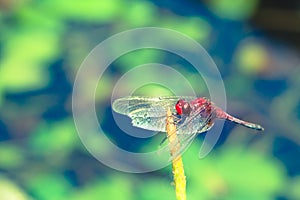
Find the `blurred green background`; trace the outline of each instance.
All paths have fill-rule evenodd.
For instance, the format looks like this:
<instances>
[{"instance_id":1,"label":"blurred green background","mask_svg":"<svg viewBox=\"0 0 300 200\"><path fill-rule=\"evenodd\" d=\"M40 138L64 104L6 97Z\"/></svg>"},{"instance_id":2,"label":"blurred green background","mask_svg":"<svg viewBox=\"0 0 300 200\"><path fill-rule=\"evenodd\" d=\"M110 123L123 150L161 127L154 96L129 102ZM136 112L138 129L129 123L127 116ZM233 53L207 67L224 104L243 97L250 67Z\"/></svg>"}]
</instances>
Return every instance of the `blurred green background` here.
<instances>
[{"instance_id":1,"label":"blurred green background","mask_svg":"<svg viewBox=\"0 0 300 200\"><path fill-rule=\"evenodd\" d=\"M160 199L175 199L170 166L154 172L142 174L126 174L109 168L101 164L86 151L79 139L74 126L71 107L72 86L77 70L84 59L97 44L112 35L135 27L154 26L170 28L188 35L204 46L216 63L223 78L227 94L228 112L243 119L258 122L265 127L264 133L258 135L247 129L227 122L217 146L209 156L202 160L197 159L202 135L183 156L187 179L187 199L226 199L230 200L251 199L300 199L300 91L300 61L299 57L300 41L300 4L296 1L272 1L268 4L258 0L169 1L126 0L112 0L108 1L92 0L83 1L75 0L0 0L0 200L27 200L31 199L50 200L71 199L75 200L122 199L137 199L141 200ZM100 88L101 94L97 96L97 105L101 111L101 121L106 125L107 134L117 140L122 133L113 123L111 115L110 100L111 91L118 77L136 65L155 61L162 62L167 58L158 51L149 50L130 53L116 62L101 80ZM197 86L198 77L187 66L173 58L168 65L184 68L186 77L192 84ZM133 144L121 137L123 146L127 144L138 153L144 144ZM162 89L151 86L143 88L148 93Z\"/></svg>"}]
</instances>

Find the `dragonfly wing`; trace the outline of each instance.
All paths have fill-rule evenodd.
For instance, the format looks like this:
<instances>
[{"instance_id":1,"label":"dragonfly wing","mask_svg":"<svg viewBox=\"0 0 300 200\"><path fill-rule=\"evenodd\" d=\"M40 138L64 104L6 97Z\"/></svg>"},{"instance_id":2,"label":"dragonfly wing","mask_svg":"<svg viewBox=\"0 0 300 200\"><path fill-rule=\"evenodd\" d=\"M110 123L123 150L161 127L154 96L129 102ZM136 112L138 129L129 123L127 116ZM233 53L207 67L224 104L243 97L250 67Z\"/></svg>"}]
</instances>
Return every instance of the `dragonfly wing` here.
<instances>
[{"instance_id":1,"label":"dragonfly wing","mask_svg":"<svg viewBox=\"0 0 300 200\"><path fill-rule=\"evenodd\" d=\"M166 116L167 108L170 108L172 112L175 112L175 106L177 102L181 97L172 96L168 97L149 97L129 96L131 97L126 97L115 100L112 106L113 110L118 113L129 116L132 120L133 126L149 130L165 132L166 130Z\"/></svg>"},{"instance_id":2,"label":"dragonfly wing","mask_svg":"<svg viewBox=\"0 0 300 200\"><path fill-rule=\"evenodd\" d=\"M147 117L131 116L132 121L132 125L136 127L142 128L148 130L155 131L166 132L166 116L154 117Z\"/></svg>"},{"instance_id":3,"label":"dragonfly wing","mask_svg":"<svg viewBox=\"0 0 300 200\"><path fill-rule=\"evenodd\" d=\"M144 97L132 96L118 99L113 103L112 107L115 112L125 115L129 116L132 120L132 125L138 127L143 128L148 130L166 132L166 112L169 107L176 118L175 112L176 114L175 105L179 99L184 99L187 101L191 101L195 99L195 97L189 96L184 97L182 96L158 97ZM177 141L175 141L171 144L168 143L169 149L173 149L175 146L179 145L179 149L172 155L171 160L182 154L185 150L191 143L198 133L206 131L210 128L212 124L208 125L213 115L209 115L205 118L201 116L201 114L205 108L205 106L201 106L188 117L179 123L175 122L177 128L177 132L173 134L177 134Z\"/></svg>"},{"instance_id":4,"label":"dragonfly wing","mask_svg":"<svg viewBox=\"0 0 300 200\"><path fill-rule=\"evenodd\" d=\"M201 115L205 108L203 105L202 107L198 108L193 114L186 118L184 122L180 125L177 128L177 141L173 142L170 146L171 149L175 147L179 147L175 154L172 155L171 159L173 159L180 155L189 147L193 140L197 135L199 133L205 132L211 128L213 124L212 125L211 121L213 117L213 112L204 118Z\"/></svg>"},{"instance_id":5,"label":"dragonfly wing","mask_svg":"<svg viewBox=\"0 0 300 200\"><path fill-rule=\"evenodd\" d=\"M175 106L178 100L183 98L189 101L190 100L194 99L196 97L191 97L187 96L187 97L176 96L154 97L146 97L132 96L128 96L130 97L126 97L120 98L114 101L112 107L114 111L121 114L131 116L129 115L143 116L146 114L149 116L157 116L166 115L166 112L167 108L170 108L172 112L175 112Z\"/></svg>"},{"instance_id":6,"label":"dragonfly wing","mask_svg":"<svg viewBox=\"0 0 300 200\"><path fill-rule=\"evenodd\" d=\"M145 114L152 117L158 117L156 116L166 115L166 109L169 107L175 111L175 105L178 100L178 97L144 97L134 96L130 96L128 97L120 98L114 101L112 107L115 112L125 115L130 116L138 116L143 117Z\"/></svg>"}]
</instances>

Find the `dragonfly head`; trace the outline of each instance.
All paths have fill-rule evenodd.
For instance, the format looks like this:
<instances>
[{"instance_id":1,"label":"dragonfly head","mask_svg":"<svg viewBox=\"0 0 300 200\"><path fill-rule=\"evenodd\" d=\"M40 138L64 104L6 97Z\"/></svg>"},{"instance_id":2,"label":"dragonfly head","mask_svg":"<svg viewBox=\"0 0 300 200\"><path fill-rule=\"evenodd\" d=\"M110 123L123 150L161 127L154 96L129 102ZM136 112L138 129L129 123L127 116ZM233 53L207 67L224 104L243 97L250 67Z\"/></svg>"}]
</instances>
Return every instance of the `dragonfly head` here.
<instances>
[{"instance_id":1,"label":"dragonfly head","mask_svg":"<svg viewBox=\"0 0 300 200\"><path fill-rule=\"evenodd\" d=\"M176 104L176 106L175 107L178 115L189 115L191 111L191 109L190 105L187 101L180 99Z\"/></svg>"}]
</instances>

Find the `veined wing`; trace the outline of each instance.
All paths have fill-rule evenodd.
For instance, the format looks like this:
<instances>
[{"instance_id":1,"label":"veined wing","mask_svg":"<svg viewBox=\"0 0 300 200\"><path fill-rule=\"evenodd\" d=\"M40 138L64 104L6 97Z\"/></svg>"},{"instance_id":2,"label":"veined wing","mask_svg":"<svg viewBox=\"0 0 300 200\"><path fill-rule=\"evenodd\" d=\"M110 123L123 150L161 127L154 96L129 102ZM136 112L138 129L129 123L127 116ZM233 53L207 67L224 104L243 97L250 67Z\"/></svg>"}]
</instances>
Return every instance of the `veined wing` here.
<instances>
[{"instance_id":1,"label":"veined wing","mask_svg":"<svg viewBox=\"0 0 300 200\"><path fill-rule=\"evenodd\" d=\"M188 101L194 100L195 97L186 96L186 97L179 96L161 97L147 97L131 96L118 99L114 101L112 106L114 111L121 114L129 116L132 120L132 125L138 127L143 128L149 130L165 132L166 130L166 115L167 107L171 109L172 113L176 113L175 106L179 99L184 99ZM176 128L177 140L171 144L167 143L170 149L179 146L179 147L176 153L170 158L173 159L182 154L191 143L198 133L204 132L210 129L212 125L209 123L213 116L213 112L205 118L200 115L205 110L205 106L201 106L196 110L189 116L181 122L176 122L177 127Z\"/></svg>"},{"instance_id":2,"label":"veined wing","mask_svg":"<svg viewBox=\"0 0 300 200\"><path fill-rule=\"evenodd\" d=\"M132 120L132 124L137 127L149 130L165 132L166 130L166 116L167 108L170 108L173 113L175 112L175 105L179 99L183 98L189 100L195 99L195 97L168 96L164 97L148 97L130 96L128 97L121 98L114 101L112 107L115 112L125 115L129 116Z\"/></svg>"},{"instance_id":3,"label":"veined wing","mask_svg":"<svg viewBox=\"0 0 300 200\"><path fill-rule=\"evenodd\" d=\"M171 159L175 159L175 158L183 153L189 146L197 135L199 133L201 133L207 131L212 127L213 123L211 123L212 118L214 117L214 113L213 111L207 116L205 118L201 116L201 113L205 110L205 106L201 106L196 110L184 121L182 125L177 126L177 141L174 141L172 145L171 143L169 146L171 148L177 147L178 148L175 154L172 155Z\"/></svg>"}]
</instances>

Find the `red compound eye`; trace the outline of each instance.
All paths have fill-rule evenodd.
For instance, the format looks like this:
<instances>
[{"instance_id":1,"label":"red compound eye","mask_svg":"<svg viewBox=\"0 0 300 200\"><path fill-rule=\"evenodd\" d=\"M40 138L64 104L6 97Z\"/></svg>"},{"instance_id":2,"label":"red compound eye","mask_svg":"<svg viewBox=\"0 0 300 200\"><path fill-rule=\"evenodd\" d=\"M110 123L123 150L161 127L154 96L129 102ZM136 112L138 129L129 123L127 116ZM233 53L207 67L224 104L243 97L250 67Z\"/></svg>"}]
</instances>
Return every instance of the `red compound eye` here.
<instances>
[{"instance_id":1,"label":"red compound eye","mask_svg":"<svg viewBox=\"0 0 300 200\"><path fill-rule=\"evenodd\" d=\"M180 100L176 103L175 107L177 112L177 114L182 115L182 109L183 105L182 104L182 100Z\"/></svg>"},{"instance_id":2,"label":"red compound eye","mask_svg":"<svg viewBox=\"0 0 300 200\"><path fill-rule=\"evenodd\" d=\"M183 100L179 100L176 105L175 107L177 112L177 114L182 115L189 115L191 111L191 109L190 105L187 101Z\"/></svg>"}]
</instances>

